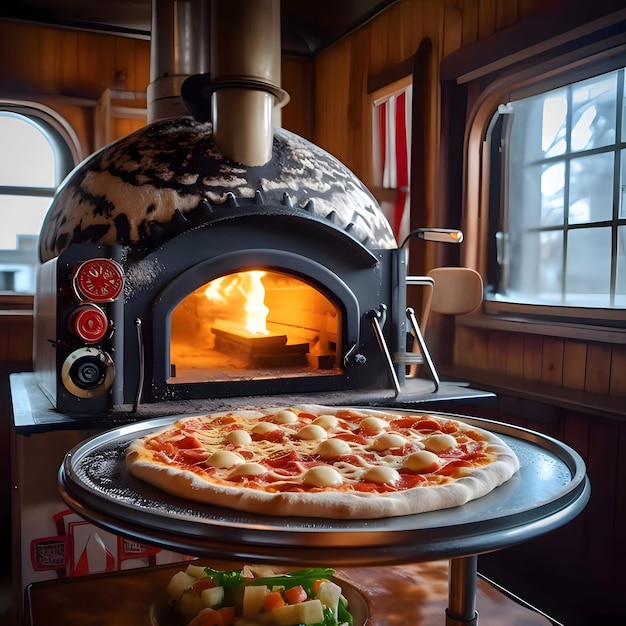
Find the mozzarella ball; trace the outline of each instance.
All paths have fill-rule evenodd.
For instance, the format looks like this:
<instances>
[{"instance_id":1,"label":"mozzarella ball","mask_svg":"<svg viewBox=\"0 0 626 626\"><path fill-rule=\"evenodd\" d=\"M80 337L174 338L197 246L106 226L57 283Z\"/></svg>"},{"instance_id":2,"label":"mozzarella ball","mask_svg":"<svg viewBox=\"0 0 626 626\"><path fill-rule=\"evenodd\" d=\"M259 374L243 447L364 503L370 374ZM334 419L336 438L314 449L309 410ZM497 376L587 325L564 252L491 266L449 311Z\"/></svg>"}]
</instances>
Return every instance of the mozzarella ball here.
<instances>
[{"instance_id":1,"label":"mozzarella ball","mask_svg":"<svg viewBox=\"0 0 626 626\"><path fill-rule=\"evenodd\" d=\"M383 451L393 447L401 447L406 443L406 439L400 435L392 433L386 433L377 437L372 443L371 447L375 450L379 451Z\"/></svg>"},{"instance_id":2,"label":"mozzarella ball","mask_svg":"<svg viewBox=\"0 0 626 626\"><path fill-rule=\"evenodd\" d=\"M303 482L306 484L317 487L326 487L341 484L343 481L341 474L333 468L328 466L321 465L319 466L315 466L306 471L303 477Z\"/></svg>"},{"instance_id":3,"label":"mozzarella ball","mask_svg":"<svg viewBox=\"0 0 626 626\"><path fill-rule=\"evenodd\" d=\"M312 424L320 426L326 430L334 428L338 425L339 421L337 417L333 415L326 414L318 416L315 420L313 420Z\"/></svg>"},{"instance_id":4,"label":"mozzarella ball","mask_svg":"<svg viewBox=\"0 0 626 626\"><path fill-rule=\"evenodd\" d=\"M375 434L383 431L387 427L387 423L385 420L372 416L368 416L363 419L359 424L359 428L369 433Z\"/></svg>"},{"instance_id":5,"label":"mozzarella ball","mask_svg":"<svg viewBox=\"0 0 626 626\"><path fill-rule=\"evenodd\" d=\"M310 440L325 439L328 437L327 433L325 429L318 425L312 424L308 424L300 429L297 434L297 437L304 440Z\"/></svg>"},{"instance_id":6,"label":"mozzarella ball","mask_svg":"<svg viewBox=\"0 0 626 626\"><path fill-rule=\"evenodd\" d=\"M325 460L333 460L343 455L349 454L352 451L349 445L346 441L339 439L325 439L318 447L317 451L321 458Z\"/></svg>"},{"instance_id":7,"label":"mozzarella ball","mask_svg":"<svg viewBox=\"0 0 626 626\"><path fill-rule=\"evenodd\" d=\"M253 426L251 430L254 434L262 435L277 429L278 427L276 424L268 422L259 422Z\"/></svg>"},{"instance_id":8,"label":"mozzarella ball","mask_svg":"<svg viewBox=\"0 0 626 626\"><path fill-rule=\"evenodd\" d=\"M287 410L280 410L275 414L274 418L276 423L283 424L293 423L298 421L298 417L293 411Z\"/></svg>"},{"instance_id":9,"label":"mozzarella ball","mask_svg":"<svg viewBox=\"0 0 626 626\"><path fill-rule=\"evenodd\" d=\"M400 474L394 469L390 467L380 466L374 466L366 471L363 475L363 479L367 481L379 484L393 484L399 480Z\"/></svg>"},{"instance_id":10,"label":"mozzarella ball","mask_svg":"<svg viewBox=\"0 0 626 626\"><path fill-rule=\"evenodd\" d=\"M252 439L249 433L244 430L238 429L230 432L226 435L225 440L228 443L235 445L245 445L251 443Z\"/></svg>"},{"instance_id":11,"label":"mozzarella ball","mask_svg":"<svg viewBox=\"0 0 626 626\"><path fill-rule=\"evenodd\" d=\"M434 452L441 452L448 449L456 447L456 439L450 435L446 434L433 434L425 439L423 443L424 443L426 450Z\"/></svg>"},{"instance_id":12,"label":"mozzarella ball","mask_svg":"<svg viewBox=\"0 0 626 626\"><path fill-rule=\"evenodd\" d=\"M220 450L213 453L206 462L208 466L219 468L229 468L240 464L244 462L244 459L239 454L226 450Z\"/></svg>"},{"instance_id":13,"label":"mozzarella ball","mask_svg":"<svg viewBox=\"0 0 626 626\"><path fill-rule=\"evenodd\" d=\"M254 462L245 462L236 466L236 468L231 472L230 476L236 477L239 476L257 476L266 473L267 469L262 465L258 463Z\"/></svg>"},{"instance_id":14,"label":"mozzarella ball","mask_svg":"<svg viewBox=\"0 0 626 626\"><path fill-rule=\"evenodd\" d=\"M408 469L415 472L428 472L436 470L440 464L440 460L435 453L425 450L421 450L408 455L405 459L403 465Z\"/></svg>"}]
</instances>

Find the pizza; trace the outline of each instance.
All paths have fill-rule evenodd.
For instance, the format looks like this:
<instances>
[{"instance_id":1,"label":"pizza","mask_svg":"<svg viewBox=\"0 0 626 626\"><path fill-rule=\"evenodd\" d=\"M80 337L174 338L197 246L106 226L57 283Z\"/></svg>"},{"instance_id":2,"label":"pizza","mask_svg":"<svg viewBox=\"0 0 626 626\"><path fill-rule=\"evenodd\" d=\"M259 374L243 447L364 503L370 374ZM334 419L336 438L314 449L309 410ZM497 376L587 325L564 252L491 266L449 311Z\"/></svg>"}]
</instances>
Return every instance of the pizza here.
<instances>
[{"instance_id":1,"label":"pizza","mask_svg":"<svg viewBox=\"0 0 626 626\"><path fill-rule=\"evenodd\" d=\"M168 493L188 500L222 506L241 511L279 516L301 516L317 518L374 518L402 516L459 506L485 495L511 478L519 470L519 462L513 450L497 435L451 416L403 411L302 405L258 410L237 410L178 418L171 424L132 440L126 450L126 464L132 475Z\"/></svg>"}]
</instances>

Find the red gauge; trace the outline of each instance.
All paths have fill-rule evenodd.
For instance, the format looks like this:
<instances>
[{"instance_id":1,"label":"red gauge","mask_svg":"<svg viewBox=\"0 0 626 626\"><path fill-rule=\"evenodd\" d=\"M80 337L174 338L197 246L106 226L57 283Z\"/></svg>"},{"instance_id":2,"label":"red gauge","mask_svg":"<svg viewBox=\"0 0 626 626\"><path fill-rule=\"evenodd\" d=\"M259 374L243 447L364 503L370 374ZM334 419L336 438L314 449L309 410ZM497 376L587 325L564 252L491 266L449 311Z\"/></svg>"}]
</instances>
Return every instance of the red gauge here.
<instances>
[{"instance_id":1,"label":"red gauge","mask_svg":"<svg viewBox=\"0 0 626 626\"><path fill-rule=\"evenodd\" d=\"M118 297L122 290L124 282L124 275L122 267L115 261L107 258L96 258L85 261L76 267L72 277L74 289L78 298L83 301L104 302L109 302Z\"/></svg>"},{"instance_id":2,"label":"red gauge","mask_svg":"<svg viewBox=\"0 0 626 626\"><path fill-rule=\"evenodd\" d=\"M108 333L109 329L109 322L105 314L99 307L90 304L86 304L77 308L70 317L70 328L73 333L87 344L92 344L97 343L104 339Z\"/></svg>"}]
</instances>

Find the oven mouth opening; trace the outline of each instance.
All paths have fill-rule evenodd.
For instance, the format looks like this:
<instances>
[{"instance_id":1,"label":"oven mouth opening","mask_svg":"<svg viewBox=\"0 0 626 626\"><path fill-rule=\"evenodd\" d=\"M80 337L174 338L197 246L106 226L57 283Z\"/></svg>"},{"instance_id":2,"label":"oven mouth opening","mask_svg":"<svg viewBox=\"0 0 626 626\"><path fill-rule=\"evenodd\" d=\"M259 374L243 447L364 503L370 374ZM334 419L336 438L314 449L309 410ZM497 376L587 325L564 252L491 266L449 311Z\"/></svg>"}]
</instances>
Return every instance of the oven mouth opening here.
<instances>
[{"instance_id":1,"label":"oven mouth opening","mask_svg":"<svg viewBox=\"0 0 626 626\"><path fill-rule=\"evenodd\" d=\"M266 268L255 268L226 274L211 280L192 291L177 304L171 313L169 334L170 376L165 382L169 385L208 382L221 382L341 375L342 317L341 308L311 283L287 272Z\"/></svg>"}]
</instances>

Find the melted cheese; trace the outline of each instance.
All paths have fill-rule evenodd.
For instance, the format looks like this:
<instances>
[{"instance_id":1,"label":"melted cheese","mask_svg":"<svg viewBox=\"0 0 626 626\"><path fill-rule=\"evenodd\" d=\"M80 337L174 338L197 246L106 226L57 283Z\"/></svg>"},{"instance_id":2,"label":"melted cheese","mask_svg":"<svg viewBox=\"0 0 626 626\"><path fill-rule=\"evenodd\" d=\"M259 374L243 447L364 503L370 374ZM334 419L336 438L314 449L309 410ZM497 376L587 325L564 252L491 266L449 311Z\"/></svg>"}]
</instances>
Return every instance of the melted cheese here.
<instances>
[{"instance_id":1,"label":"melted cheese","mask_svg":"<svg viewBox=\"0 0 626 626\"><path fill-rule=\"evenodd\" d=\"M239 454L226 450L218 450L209 457L206 462L208 466L219 468L229 468L240 464L244 462L244 458Z\"/></svg>"},{"instance_id":2,"label":"melted cheese","mask_svg":"<svg viewBox=\"0 0 626 626\"><path fill-rule=\"evenodd\" d=\"M319 425L313 424L308 424L300 429L297 434L298 439L311 440L318 440L327 439L328 435L325 429Z\"/></svg>"},{"instance_id":3,"label":"melted cheese","mask_svg":"<svg viewBox=\"0 0 626 626\"><path fill-rule=\"evenodd\" d=\"M372 443L371 448L378 451L383 451L393 447L399 447L404 446L407 440L400 435L392 433L386 433L377 437Z\"/></svg>"},{"instance_id":4,"label":"melted cheese","mask_svg":"<svg viewBox=\"0 0 626 626\"><path fill-rule=\"evenodd\" d=\"M404 460L403 466L413 471L417 472L432 471L438 467L440 463L439 457L432 452L425 450L420 450L422 451L415 452L407 456Z\"/></svg>"},{"instance_id":5,"label":"melted cheese","mask_svg":"<svg viewBox=\"0 0 626 626\"><path fill-rule=\"evenodd\" d=\"M240 446L245 445L251 443L252 439L251 435L246 431L241 429L237 429L230 432L226 435L225 440L226 442L231 444Z\"/></svg>"},{"instance_id":6,"label":"melted cheese","mask_svg":"<svg viewBox=\"0 0 626 626\"><path fill-rule=\"evenodd\" d=\"M388 424L385 420L372 416L368 416L361 420L359 424L359 428L364 431L372 434L376 434L384 431Z\"/></svg>"},{"instance_id":7,"label":"melted cheese","mask_svg":"<svg viewBox=\"0 0 626 626\"><path fill-rule=\"evenodd\" d=\"M330 461L335 459L343 455L348 455L351 451L350 445L347 442L340 439L326 439L321 443L317 449L317 452L323 460Z\"/></svg>"},{"instance_id":8,"label":"melted cheese","mask_svg":"<svg viewBox=\"0 0 626 626\"><path fill-rule=\"evenodd\" d=\"M265 475L260 481L298 483L307 487L322 488L362 481L391 486L401 480L400 473L404 470L425 474L439 469L446 461L439 458L438 452L457 445L456 437L439 432L425 435L411 428L388 431L394 416L383 418L367 413L324 414L315 418L307 410L299 414L295 408L264 416L230 413L226 422L220 417L207 419L207 428L203 430L196 419L191 419L187 431L185 420L179 422L180 430L199 437L210 456L206 463L213 468L213 476L226 481ZM292 450L295 455L287 461L285 473L274 470L281 465L266 464L268 459L281 459ZM277 430L282 433L283 437L257 437ZM403 446L408 446L414 452L402 454ZM327 465L311 465L317 461L324 461ZM224 423L231 430L224 433Z\"/></svg>"},{"instance_id":9,"label":"melted cheese","mask_svg":"<svg viewBox=\"0 0 626 626\"><path fill-rule=\"evenodd\" d=\"M281 424L286 424L293 423L298 421L298 417L293 411L287 410L279 410L274 416L276 423Z\"/></svg>"},{"instance_id":10,"label":"melted cheese","mask_svg":"<svg viewBox=\"0 0 626 626\"><path fill-rule=\"evenodd\" d=\"M341 484L343 481L341 474L333 468L325 465L318 466L315 466L307 470L302 477L304 483L316 487L326 487Z\"/></svg>"},{"instance_id":11,"label":"melted cheese","mask_svg":"<svg viewBox=\"0 0 626 626\"><path fill-rule=\"evenodd\" d=\"M441 452L456 446L456 439L452 436L448 434L434 434L424 439L425 449L434 452Z\"/></svg>"},{"instance_id":12,"label":"melted cheese","mask_svg":"<svg viewBox=\"0 0 626 626\"><path fill-rule=\"evenodd\" d=\"M373 482L379 484L393 484L399 480L400 476L399 472L391 467L381 466L375 466L364 472L363 477L366 481Z\"/></svg>"},{"instance_id":13,"label":"melted cheese","mask_svg":"<svg viewBox=\"0 0 626 626\"><path fill-rule=\"evenodd\" d=\"M229 475L233 477L246 476L258 476L267 473L267 468L260 464L255 462L245 462L236 466L234 470Z\"/></svg>"},{"instance_id":14,"label":"melted cheese","mask_svg":"<svg viewBox=\"0 0 626 626\"><path fill-rule=\"evenodd\" d=\"M278 427L276 424L268 422L258 422L252 427L251 431L256 434L262 435L277 429Z\"/></svg>"},{"instance_id":15,"label":"melted cheese","mask_svg":"<svg viewBox=\"0 0 626 626\"><path fill-rule=\"evenodd\" d=\"M320 426L326 430L328 430L337 427L339 421L336 416L332 415L321 415L314 420L313 420L312 424Z\"/></svg>"}]
</instances>

